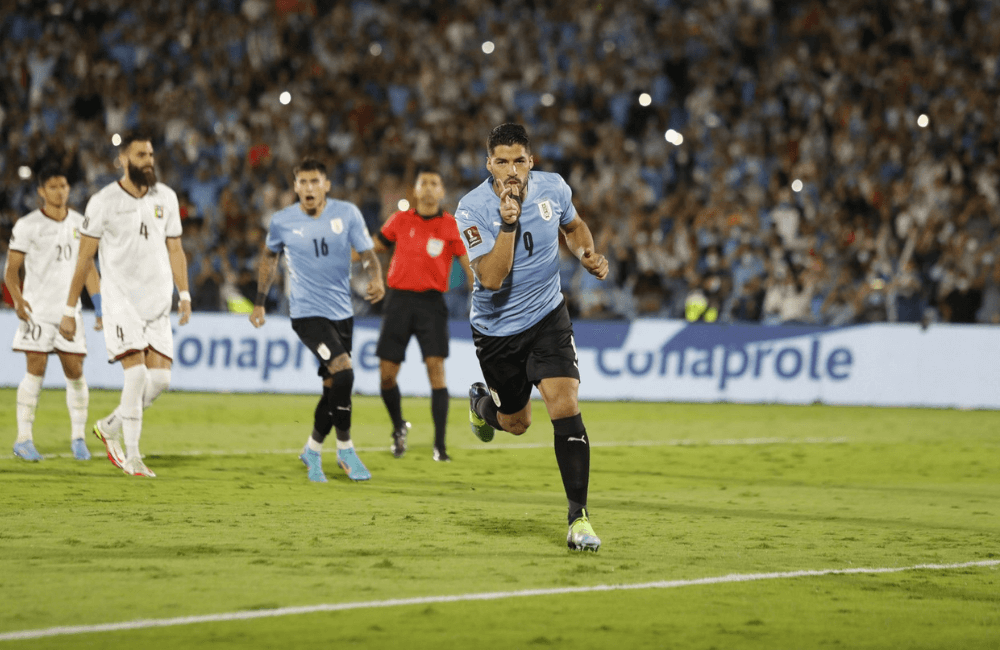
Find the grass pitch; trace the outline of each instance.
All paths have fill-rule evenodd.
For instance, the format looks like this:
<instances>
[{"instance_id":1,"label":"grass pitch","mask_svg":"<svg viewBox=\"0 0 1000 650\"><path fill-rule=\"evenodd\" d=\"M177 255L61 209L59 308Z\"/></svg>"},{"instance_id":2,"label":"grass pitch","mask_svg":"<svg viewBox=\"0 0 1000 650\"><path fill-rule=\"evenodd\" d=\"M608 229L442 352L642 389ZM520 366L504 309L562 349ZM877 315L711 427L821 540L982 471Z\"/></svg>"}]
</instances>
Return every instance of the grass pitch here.
<instances>
[{"instance_id":1,"label":"grass pitch","mask_svg":"<svg viewBox=\"0 0 1000 650\"><path fill-rule=\"evenodd\" d=\"M296 454L311 427L314 396L165 394L146 415L142 446L157 479L127 478L107 461L93 435L87 437L94 459L84 464L69 457L68 419L62 391L44 391L35 425L35 444L47 460L33 465L14 458L14 390L0 390L0 430L6 434L0 467L0 636L18 631L243 612L251 616L286 607L354 603L379 603L349 610L3 640L0 647L296 648L324 644L353 648L573 647L578 648L995 648L1000 646L1000 569L997 565L878 574L845 574L614 591L594 591L387 606L386 600L674 581L803 570L897 567L1000 559L1000 414L989 412L779 406L586 403L582 410L592 440L591 519L604 544L598 555L567 551L564 500L543 405L536 403L533 428L519 439L503 434L484 446L469 433L465 400L451 403L448 464L432 462L429 402L404 398L404 415L413 423L408 454L397 461L388 451L390 425L378 398L355 398L353 438L374 480L352 484L326 454L327 485L310 484ZM117 392L91 391L91 422L117 402Z\"/></svg>"}]
</instances>

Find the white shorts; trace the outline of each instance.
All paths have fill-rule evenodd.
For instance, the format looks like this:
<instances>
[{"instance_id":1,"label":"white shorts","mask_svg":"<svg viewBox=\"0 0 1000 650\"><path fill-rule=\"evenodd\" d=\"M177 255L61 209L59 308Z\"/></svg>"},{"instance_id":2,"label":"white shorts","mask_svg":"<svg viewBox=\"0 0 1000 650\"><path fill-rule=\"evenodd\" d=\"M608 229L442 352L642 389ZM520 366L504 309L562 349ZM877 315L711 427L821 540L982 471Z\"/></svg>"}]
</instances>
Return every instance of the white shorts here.
<instances>
[{"instance_id":1,"label":"white shorts","mask_svg":"<svg viewBox=\"0 0 1000 650\"><path fill-rule=\"evenodd\" d=\"M77 311L76 318L76 333L74 338L71 342L59 334L57 324L28 322L21 321L20 325L16 330L12 346L14 351L23 352L36 352L48 354L54 352L60 352L78 355L86 355L86 334L81 313Z\"/></svg>"},{"instance_id":2,"label":"white shorts","mask_svg":"<svg viewBox=\"0 0 1000 650\"><path fill-rule=\"evenodd\" d=\"M173 342L169 311L157 318L149 321L143 320L129 302L112 306L111 301L105 300L103 304L103 319L104 333L109 363L113 363L133 352L139 352L151 348L172 360L173 354Z\"/></svg>"}]
</instances>

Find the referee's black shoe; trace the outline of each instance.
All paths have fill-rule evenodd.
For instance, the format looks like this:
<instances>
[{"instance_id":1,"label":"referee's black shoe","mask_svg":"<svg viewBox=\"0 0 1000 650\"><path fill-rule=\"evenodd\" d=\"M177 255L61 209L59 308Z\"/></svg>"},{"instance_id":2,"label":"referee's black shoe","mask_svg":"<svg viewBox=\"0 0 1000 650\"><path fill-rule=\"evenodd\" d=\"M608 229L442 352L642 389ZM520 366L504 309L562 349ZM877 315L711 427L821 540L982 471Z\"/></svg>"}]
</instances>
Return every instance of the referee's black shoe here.
<instances>
[{"instance_id":1,"label":"referee's black shoe","mask_svg":"<svg viewBox=\"0 0 1000 650\"><path fill-rule=\"evenodd\" d=\"M406 441L408 430L411 426L409 422L404 421L402 426L394 430L391 434L392 439L391 448L392 453L395 458L401 458L405 453L407 448Z\"/></svg>"}]
</instances>

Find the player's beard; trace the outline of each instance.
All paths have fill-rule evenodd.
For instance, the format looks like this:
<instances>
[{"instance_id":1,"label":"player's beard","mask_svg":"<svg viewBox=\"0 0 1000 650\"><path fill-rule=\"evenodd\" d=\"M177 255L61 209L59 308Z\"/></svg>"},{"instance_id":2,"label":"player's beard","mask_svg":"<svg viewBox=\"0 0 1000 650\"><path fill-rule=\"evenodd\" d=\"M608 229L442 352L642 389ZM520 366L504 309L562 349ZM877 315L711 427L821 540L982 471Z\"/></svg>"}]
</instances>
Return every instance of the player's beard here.
<instances>
[{"instance_id":1,"label":"player's beard","mask_svg":"<svg viewBox=\"0 0 1000 650\"><path fill-rule=\"evenodd\" d=\"M519 178L513 177L515 178L509 178L501 184L500 191L510 188L511 192L510 196L517 200L519 203L523 203L523 199L526 194L526 179L523 183ZM516 181L513 183L510 181Z\"/></svg>"},{"instance_id":2,"label":"player's beard","mask_svg":"<svg viewBox=\"0 0 1000 650\"><path fill-rule=\"evenodd\" d=\"M128 164L128 177L136 186L143 187L153 187L157 181L155 171L152 165L146 168L138 167L130 162Z\"/></svg>"},{"instance_id":3,"label":"player's beard","mask_svg":"<svg viewBox=\"0 0 1000 650\"><path fill-rule=\"evenodd\" d=\"M523 182L519 179L514 179L517 180L516 185L512 185L512 191L511 196L520 203L523 204L523 200L526 193L526 181Z\"/></svg>"}]
</instances>

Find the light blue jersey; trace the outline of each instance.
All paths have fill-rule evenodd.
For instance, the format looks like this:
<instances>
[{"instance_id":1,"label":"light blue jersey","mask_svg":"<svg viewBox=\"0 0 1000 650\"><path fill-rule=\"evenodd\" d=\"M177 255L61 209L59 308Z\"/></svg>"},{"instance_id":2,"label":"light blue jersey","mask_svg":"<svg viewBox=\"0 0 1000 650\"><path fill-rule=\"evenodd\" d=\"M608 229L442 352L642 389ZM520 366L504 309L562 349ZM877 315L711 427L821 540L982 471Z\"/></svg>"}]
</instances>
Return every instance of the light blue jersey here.
<instances>
[{"instance_id":1,"label":"light blue jersey","mask_svg":"<svg viewBox=\"0 0 1000 650\"><path fill-rule=\"evenodd\" d=\"M297 203L273 214L266 241L267 249L280 254L284 248L290 273L291 295L290 312L291 318L322 317L334 320L343 320L353 316L350 284L351 266L351 247L360 252L372 249L373 243L361 214L357 207L350 203L328 198L323 212L316 218L308 216Z\"/></svg>"},{"instance_id":2,"label":"light blue jersey","mask_svg":"<svg viewBox=\"0 0 1000 650\"><path fill-rule=\"evenodd\" d=\"M561 176L555 173L531 171L528 176L527 195L523 202L512 269L497 291L485 289L476 279L470 318L473 327L483 334L491 336L508 336L525 331L557 307L562 300L559 272L559 227L571 223L577 214L571 200L572 192ZM493 248L501 227L500 200L493 188L493 178L488 179L470 192L459 202L455 215L471 261L489 253Z\"/></svg>"}]
</instances>

